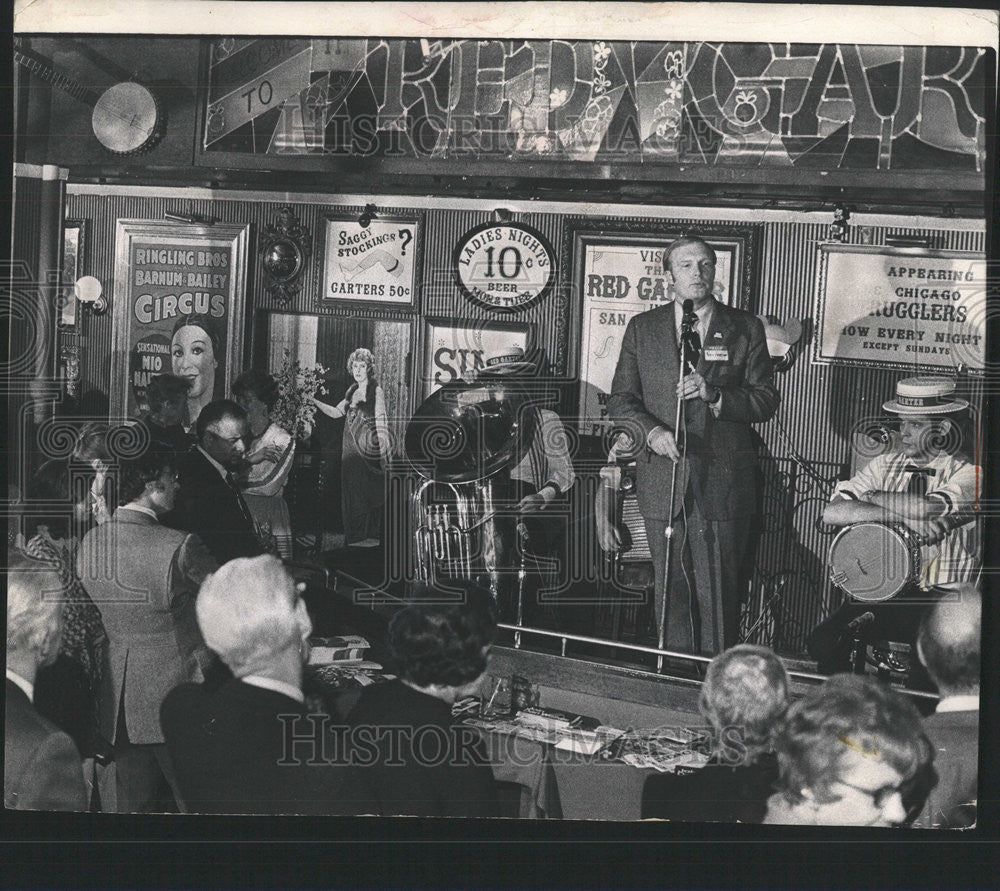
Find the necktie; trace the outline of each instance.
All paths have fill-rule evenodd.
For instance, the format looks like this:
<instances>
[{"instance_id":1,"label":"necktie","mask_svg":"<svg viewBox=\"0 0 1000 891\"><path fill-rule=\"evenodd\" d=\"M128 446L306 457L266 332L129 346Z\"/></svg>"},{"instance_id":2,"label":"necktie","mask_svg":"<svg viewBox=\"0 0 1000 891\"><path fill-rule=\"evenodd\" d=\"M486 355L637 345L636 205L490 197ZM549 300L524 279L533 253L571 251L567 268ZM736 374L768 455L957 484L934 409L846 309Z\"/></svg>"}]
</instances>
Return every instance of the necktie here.
<instances>
[{"instance_id":1,"label":"necktie","mask_svg":"<svg viewBox=\"0 0 1000 891\"><path fill-rule=\"evenodd\" d=\"M903 470L911 474L907 487L906 493L923 497L926 493L928 488L928 477L935 475L934 468L922 468L912 465L907 465Z\"/></svg>"},{"instance_id":2,"label":"necktie","mask_svg":"<svg viewBox=\"0 0 1000 891\"><path fill-rule=\"evenodd\" d=\"M226 476L226 480L235 495L240 511L244 519L247 523L251 531L255 531L256 525L244 500L233 474L230 471Z\"/></svg>"}]
</instances>

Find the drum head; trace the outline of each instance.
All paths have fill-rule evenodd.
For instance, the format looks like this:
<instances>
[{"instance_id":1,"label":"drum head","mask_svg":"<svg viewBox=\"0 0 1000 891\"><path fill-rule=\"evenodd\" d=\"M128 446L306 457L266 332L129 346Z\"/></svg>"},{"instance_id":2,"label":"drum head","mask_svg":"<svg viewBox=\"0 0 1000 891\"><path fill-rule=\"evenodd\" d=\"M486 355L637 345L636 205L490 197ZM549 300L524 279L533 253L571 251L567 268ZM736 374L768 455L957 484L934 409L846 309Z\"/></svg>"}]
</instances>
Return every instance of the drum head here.
<instances>
[{"instance_id":1,"label":"drum head","mask_svg":"<svg viewBox=\"0 0 1000 891\"><path fill-rule=\"evenodd\" d=\"M918 578L920 570L920 552L914 538L904 528L875 522L865 522L846 527L839 532L831 545L828 561L831 581L855 600L864 603L877 603L892 599Z\"/></svg>"}]
</instances>

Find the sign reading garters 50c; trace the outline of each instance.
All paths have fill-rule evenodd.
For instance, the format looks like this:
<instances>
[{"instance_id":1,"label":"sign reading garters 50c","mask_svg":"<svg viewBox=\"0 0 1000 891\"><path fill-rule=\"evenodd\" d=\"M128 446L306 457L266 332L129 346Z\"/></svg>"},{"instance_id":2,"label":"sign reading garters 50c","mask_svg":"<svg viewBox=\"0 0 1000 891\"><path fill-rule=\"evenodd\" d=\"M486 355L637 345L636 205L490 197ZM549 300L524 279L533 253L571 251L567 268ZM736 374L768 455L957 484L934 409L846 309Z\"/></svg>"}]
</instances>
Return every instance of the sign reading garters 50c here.
<instances>
[{"instance_id":1,"label":"sign reading garters 50c","mask_svg":"<svg viewBox=\"0 0 1000 891\"><path fill-rule=\"evenodd\" d=\"M475 303L498 312L515 312L526 308L547 295L554 280L554 254L551 246L542 234L527 225L512 223L488 223L476 227L465 235L455 248L453 262L456 281L464 295Z\"/></svg>"}]
</instances>

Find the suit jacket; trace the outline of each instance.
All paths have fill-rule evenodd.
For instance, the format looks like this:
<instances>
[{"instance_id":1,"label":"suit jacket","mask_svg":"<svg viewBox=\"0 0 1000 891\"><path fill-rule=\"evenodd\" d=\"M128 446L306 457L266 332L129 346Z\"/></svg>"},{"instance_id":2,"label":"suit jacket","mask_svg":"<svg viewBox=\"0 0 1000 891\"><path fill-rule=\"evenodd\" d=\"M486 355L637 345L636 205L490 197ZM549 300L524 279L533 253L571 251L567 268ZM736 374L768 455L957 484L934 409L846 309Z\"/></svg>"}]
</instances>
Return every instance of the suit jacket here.
<instances>
[{"instance_id":1,"label":"suit jacket","mask_svg":"<svg viewBox=\"0 0 1000 891\"><path fill-rule=\"evenodd\" d=\"M135 744L163 743L158 714L163 699L174 686L189 680L200 680L211 659L198 628L193 606L200 582L217 566L196 536L162 526L149 515L123 507L118 509L110 522L88 531L77 554L78 576L100 611L108 638L110 696L99 718L103 736L115 742L119 707L123 702L128 739Z\"/></svg>"},{"instance_id":2,"label":"suit jacket","mask_svg":"<svg viewBox=\"0 0 1000 891\"><path fill-rule=\"evenodd\" d=\"M70 737L37 713L24 691L8 679L5 686L4 767L4 806L9 809L58 811L87 811L87 799L81 760L78 752Z\"/></svg>"},{"instance_id":3,"label":"suit jacket","mask_svg":"<svg viewBox=\"0 0 1000 891\"><path fill-rule=\"evenodd\" d=\"M263 553L248 511L244 512L238 492L229 485L196 446L186 453L179 462L178 469L180 487L174 510L162 518L163 524L176 529L196 533L220 565L239 557L252 557Z\"/></svg>"},{"instance_id":4,"label":"suit jacket","mask_svg":"<svg viewBox=\"0 0 1000 891\"><path fill-rule=\"evenodd\" d=\"M322 740L327 728L323 721L308 721L305 706L286 695L232 679L213 690L207 685L185 684L173 690L162 703L161 716L164 735L185 804L191 812L254 814L336 814L353 813L342 792L347 767L325 763L337 753L324 750ZM289 746L288 739L300 740Z\"/></svg>"},{"instance_id":5,"label":"suit jacket","mask_svg":"<svg viewBox=\"0 0 1000 891\"><path fill-rule=\"evenodd\" d=\"M399 680L367 687L348 717L351 726L355 763L363 764L354 775L360 786L360 806L354 812L386 815L480 817L500 816L496 786L482 739L475 728L454 724L449 705L441 700L408 687Z\"/></svg>"},{"instance_id":6,"label":"suit jacket","mask_svg":"<svg viewBox=\"0 0 1000 891\"><path fill-rule=\"evenodd\" d=\"M696 369L710 385L723 391L719 417L701 400L690 400L685 410L688 428L686 460L680 466L673 514L678 514L689 479L705 517L711 521L750 516L757 508L757 452L750 424L769 420L781 399L773 384L773 372L761 322L751 314L716 302L705 341L706 345L726 350L727 361L706 361L704 348ZM609 414L616 423L627 428L639 441L640 446L658 425L673 432L677 405L676 388L680 373L675 314L681 308L673 303L633 316L626 329L608 403ZM646 518L667 519L672 461L647 449L637 457L637 496L640 513Z\"/></svg>"},{"instance_id":7,"label":"suit jacket","mask_svg":"<svg viewBox=\"0 0 1000 891\"><path fill-rule=\"evenodd\" d=\"M967 710L935 713L924 719L924 729L935 750L934 769L938 777L917 822L925 827L966 828L975 825L977 796L979 728L979 710Z\"/></svg>"}]
</instances>

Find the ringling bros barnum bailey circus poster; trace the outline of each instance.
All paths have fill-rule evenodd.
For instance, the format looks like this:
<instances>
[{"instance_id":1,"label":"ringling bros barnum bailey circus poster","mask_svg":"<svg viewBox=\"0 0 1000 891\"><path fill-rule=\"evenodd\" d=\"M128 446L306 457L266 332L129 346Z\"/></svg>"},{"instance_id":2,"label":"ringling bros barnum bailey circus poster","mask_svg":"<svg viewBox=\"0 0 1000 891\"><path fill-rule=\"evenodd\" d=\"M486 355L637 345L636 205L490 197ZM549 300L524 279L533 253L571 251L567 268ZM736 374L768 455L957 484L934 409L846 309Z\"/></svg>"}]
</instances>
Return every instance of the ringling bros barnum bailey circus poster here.
<instances>
[{"instance_id":1,"label":"ringling bros barnum bailey circus poster","mask_svg":"<svg viewBox=\"0 0 1000 891\"><path fill-rule=\"evenodd\" d=\"M384 13L350 4L185 4L181 20L166 3L138 2L98 21L84 9L41 19L42 0L18 17L9 387L10 554L55 561L72 600L62 645L32 650L8 611L8 650L22 653L7 684L7 766L24 740L9 703L45 723L74 769L60 808L115 812L377 814L625 822L666 840L685 822L757 823L863 827L865 840L978 824L979 596L991 611L986 551L990 440L989 194L997 39L995 13L853 7L629 5L592 19L593 6L396 4ZM285 716L377 734L367 762L285 763ZM393 774L380 733L388 725L464 734L477 761L464 774L447 758L393 752L415 770ZM123 550L138 524L145 531L123 566L147 576L105 578L85 564L100 542ZM5 774L5 804L15 810L32 798L30 776ZM235 562L197 556L217 531L242 550ZM272 619L251 630L254 599L288 590ZM937 660L958 652L976 669L953 688ZM433 648L473 654L439 677ZM74 686L85 714L75 726L57 695ZM364 792L329 794L338 770ZM242 660L249 640L281 659ZM228 695L202 681L224 664ZM211 611L221 586L242 608ZM763 715L727 711L723 701L758 704ZM149 641L159 628L172 651L168 661ZM804 728L829 720L837 732L811 738ZM857 714L892 717L861 727Z\"/></svg>"}]
</instances>

